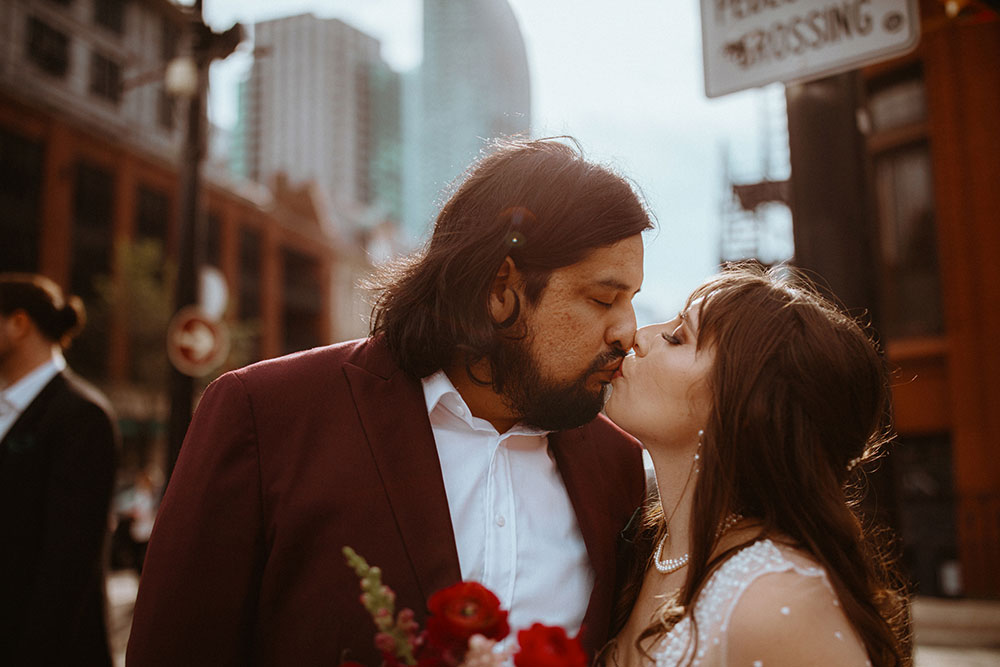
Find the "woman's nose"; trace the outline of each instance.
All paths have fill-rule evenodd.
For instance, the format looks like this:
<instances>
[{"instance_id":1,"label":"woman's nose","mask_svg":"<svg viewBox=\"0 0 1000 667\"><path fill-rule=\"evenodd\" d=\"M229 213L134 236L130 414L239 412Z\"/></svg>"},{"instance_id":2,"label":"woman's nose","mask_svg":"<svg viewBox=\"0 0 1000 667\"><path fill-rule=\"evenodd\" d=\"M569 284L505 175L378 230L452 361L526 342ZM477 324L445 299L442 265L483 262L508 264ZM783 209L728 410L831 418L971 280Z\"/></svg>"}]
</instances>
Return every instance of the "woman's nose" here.
<instances>
[{"instance_id":1,"label":"woman's nose","mask_svg":"<svg viewBox=\"0 0 1000 667\"><path fill-rule=\"evenodd\" d=\"M655 324L643 327L637 330L635 337L635 342L632 348L638 356L643 356L648 352L654 338L659 335L659 330L663 328L666 324Z\"/></svg>"}]
</instances>

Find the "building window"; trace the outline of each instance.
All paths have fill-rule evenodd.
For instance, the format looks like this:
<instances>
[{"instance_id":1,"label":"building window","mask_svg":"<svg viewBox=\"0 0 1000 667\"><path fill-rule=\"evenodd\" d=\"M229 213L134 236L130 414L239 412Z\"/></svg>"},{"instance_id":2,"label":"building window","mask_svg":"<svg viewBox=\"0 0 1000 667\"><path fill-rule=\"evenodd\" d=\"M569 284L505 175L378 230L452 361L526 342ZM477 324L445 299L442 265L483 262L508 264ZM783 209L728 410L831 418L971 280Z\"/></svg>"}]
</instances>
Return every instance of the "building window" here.
<instances>
[{"instance_id":1,"label":"building window","mask_svg":"<svg viewBox=\"0 0 1000 667\"><path fill-rule=\"evenodd\" d=\"M94 22L120 35L124 33L124 14L125 0L95 0L94 5Z\"/></svg>"},{"instance_id":2,"label":"building window","mask_svg":"<svg viewBox=\"0 0 1000 667\"><path fill-rule=\"evenodd\" d=\"M237 316L241 324L245 325L248 331L252 332L247 343L250 360L257 360L261 358L260 342L261 290L261 280L260 275L262 263L261 234L250 227L242 227L239 234L239 263Z\"/></svg>"},{"instance_id":3,"label":"building window","mask_svg":"<svg viewBox=\"0 0 1000 667\"><path fill-rule=\"evenodd\" d=\"M160 126L169 131L173 130L175 126L174 98L168 94L164 86L160 85L158 89L157 110L157 119Z\"/></svg>"},{"instance_id":4,"label":"building window","mask_svg":"<svg viewBox=\"0 0 1000 667\"><path fill-rule=\"evenodd\" d=\"M110 274L113 204L113 174L106 169L84 162L78 162L76 169L73 236L73 265L71 281L72 291L86 300L97 295L98 291L94 281L95 276Z\"/></svg>"},{"instance_id":5,"label":"building window","mask_svg":"<svg viewBox=\"0 0 1000 667\"><path fill-rule=\"evenodd\" d=\"M927 130L926 96L921 68L910 67L869 83L867 104L872 130L868 137L868 149L871 160L879 230L883 322L881 326L888 337L898 338L942 334L944 327L943 309L941 297L932 166Z\"/></svg>"},{"instance_id":6,"label":"building window","mask_svg":"<svg viewBox=\"0 0 1000 667\"><path fill-rule=\"evenodd\" d=\"M204 263L216 267L221 267L221 220L217 213L211 211L205 218L205 225L203 241L204 243L204 251L202 259Z\"/></svg>"},{"instance_id":7,"label":"building window","mask_svg":"<svg viewBox=\"0 0 1000 667\"><path fill-rule=\"evenodd\" d=\"M150 241L156 241L164 259L170 256L167 240L170 210L169 197L161 192L144 185L138 186L135 213L135 236L137 242ZM165 277L162 265L155 273L155 279L162 282Z\"/></svg>"},{"instance_id":8,"label":"building window","mask_svg":"<svg viewBox=\"0 0 1000 667\"><path fill-rule=\"evenodd\" d=\"M40 211L42 188L43 156L43 144L0 129L0 209L3 213L0 217L0 271L36 272L38 267L41 227Z\"/></svg>"},{"instance_id":9,"label":"building window","mask_svg":"<svg viewBox=\"0 0 1000 667\"><path fill-rule=\"evenodd\" d=\"M939 436L903 437L893 450L894 466L897 478L895 482L900 498L900 529L903 536L903 562L918 594L934 596L957 596L963 593L958 565L957 527L956 522L957 506L952 479L954 474L951 442L946 435Z\"/></svg>"},{"instance_id":10,"label":"building window","mask_svg":"<svg viewBox=\"0 0 1000 667\"><path fill-rule=\"evenodd\" d=\"M139 186L136 210L136 223L135 228L138 239L151 239L159 241L166 247L167 234L169 219L169 197L161 192L146 186Z\"/></svg>"},{"instance_id":11,"label":"building window","mask_svg":"<svg viewBox=\"0 0 1000 667\"><path fill-rule=\"evenodd\" d=\"M108 369L108 326L110 293L102 292L101 283L110 279L113 242L112 224L114 193L114 177L110 171L98 166L81 161L76 166L73 210L71 291L83 299L88 313L88 323L68 352L69 361L74 368L86 376L101 378L106 376Z\"/></svg>"},{"instance_id":12,"label":"building window","mask_svg":"<svg viewBox=\"0 0 1000 667\"><path fill-rule=\"evenodd\" d=\"M320 323L322 312L322 289L319 278L319 263L314 257L286 248L282 253L284 266L284 311L283 315L284 351L286 353L312 348L322 344L320 337Z\"/></svg>"},{"instance_id":13,"label":"building window","mask_svg":"<svg viewBox=\"0 0 1000 667\"><path fill-rule=\"evenodd\" d=\"M239 282L239 303L238 314L240 320L255 320L260 316L261 310L260 298L261 294L260 278L261 262L261 239L258 231L245 227L240 230L239 242L240 277Z\"/></svg>"},{"instance_id":14,"label":"building window","mask_svg":"<svg viewBox=\"0 0 1000 667\"><path fill-rule=\"evenodd\" d=\"M160 40L160 57L163 62L167 63L173 59L177 53L178 43L180 39L180 29L175 24L165 17L161 19Z\"/></svg>"},{"instance_id":15,"label":"building window","mask_svg":"<svg viewBox=\"0 0 1000 667\"><path fill-rule=\"evenodd\" d=\"M69 40L67 36L34 17L29 17L28 21L27 42L27 54L29 59L46 72L54 76L62 77L67 73L69 58Z\"/></svg>"},{"instance_id":16,"label":"building window","mask_svg":"<svg viewBox=\"0 0 1000 667\"><path fill-rule=\"evenodd\" d=\"M143 276L143 282L147 280L153 294L170 295L173 287L168 280L170 272L166 269L171 257L167 243L170 215L170 197L161 191L141 183L137 188L134 224L136 246L144 248L155 257L159 257L161 261L148 268L148 273ZM131 325L129 333L131 362L128 371L130 380L137 383L147 383L167 368L166 353L161 341L162 333L151 334L149 320Z\"/></svg>"},{"instance_id":17,"label":"building window","mask_svg":"<svg viewBox=\"0 0 1000 667\"><path fill-rule=\"evenodd\" d=\"M926 92L919 70L911 69L901 77L894 77L881 82L876 81L869 94L868 109L872 119L873 130L877 133L921 123L927 121Z\"/></svg>"},{"instance_id":18,"label":"building window","mask_svg":"<svg viewBox=\"0 0 1000 667\"><path fill-rule=\"evenodd\" d=\"M885 333L891 337L931 335L943 333L943 310L941 302L930 152L926 141L877 155L874 161L875 190L880 226L880 243L883 275L882 304Z\"/></svg>"},{"instance_id":19,"label":"building window","mask_svg":"<svg viewBox=\"0 0 1000 667\"><path fill-rule=\"evenodd\" d=\"M122 90L122 77L121 66L113 60L96 52L92 53L91 62L90 92L115 104L120 102Z\"/></svg>"}]
</instances>

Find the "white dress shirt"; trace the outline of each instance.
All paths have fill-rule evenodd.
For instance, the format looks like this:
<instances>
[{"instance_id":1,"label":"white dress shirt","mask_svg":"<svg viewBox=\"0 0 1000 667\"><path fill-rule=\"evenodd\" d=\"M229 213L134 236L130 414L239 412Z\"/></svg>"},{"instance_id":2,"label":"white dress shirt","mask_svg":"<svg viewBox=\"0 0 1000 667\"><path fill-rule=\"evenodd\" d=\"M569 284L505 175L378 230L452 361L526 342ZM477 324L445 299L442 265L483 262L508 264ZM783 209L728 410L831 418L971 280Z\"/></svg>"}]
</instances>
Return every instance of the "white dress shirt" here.
<instances>
[{"instance_id":1,"label":"white dress shirt","mask_svg":"<svg viewBox=\"0 0 1000 667\"><path fill-rule=\"evenodd\" d=\"M66 362L60 351L54 351L51 359L42 364L13 384L0 390L0 441L4 438L10 429L20 416L48 383L59 373L66 368Z\"/></svg>"},{"instance_id":2,"label":"white dress shirt","mask_svg":"<svg viewBox=\"0 0 1000 667\"><path fill-rule=\"evenodd\" d=\"M498 595L503 607L508 610L512 637L535 622L563 626L572 637L580 628L593 587L594 575L578 523L558 468L548 449L548 433L517 424L501 436L488 421L475 417L443 370L423 379L423 389L442 470L463 580L480 582Z\"/></svg>"}]
</instances>

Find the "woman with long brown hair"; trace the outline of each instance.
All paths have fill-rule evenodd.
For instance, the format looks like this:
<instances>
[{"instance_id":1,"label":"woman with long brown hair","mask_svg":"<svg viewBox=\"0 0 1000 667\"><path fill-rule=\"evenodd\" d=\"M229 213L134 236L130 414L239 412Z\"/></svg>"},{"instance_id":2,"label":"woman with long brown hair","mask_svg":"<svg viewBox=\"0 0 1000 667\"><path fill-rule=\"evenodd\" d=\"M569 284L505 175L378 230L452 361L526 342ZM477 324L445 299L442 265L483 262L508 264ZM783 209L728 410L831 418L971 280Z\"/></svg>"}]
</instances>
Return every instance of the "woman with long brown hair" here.
<instances>
[{"instance_id":1,"label":"woman with long brown hair","mask_svg":"<svg viewBox=\"0 0 1000 667\"><path fill-rule=\"evenodd\" d=\"M887 372L876 347L859 324L789 273L742 266L727 271L696 289L677 319L639 330L633 354L625 359L606 408L607 416L642 442L654 463L659 497L648 509L644 529L638 534L636 566L624 590L620 633L601 655L608 665L738 665L772 667L776 665L910 665L905 596L890 575L887 559L864 535L855 504L863 464L877 456L889 438Z\"/></svg>"}]
</instances>

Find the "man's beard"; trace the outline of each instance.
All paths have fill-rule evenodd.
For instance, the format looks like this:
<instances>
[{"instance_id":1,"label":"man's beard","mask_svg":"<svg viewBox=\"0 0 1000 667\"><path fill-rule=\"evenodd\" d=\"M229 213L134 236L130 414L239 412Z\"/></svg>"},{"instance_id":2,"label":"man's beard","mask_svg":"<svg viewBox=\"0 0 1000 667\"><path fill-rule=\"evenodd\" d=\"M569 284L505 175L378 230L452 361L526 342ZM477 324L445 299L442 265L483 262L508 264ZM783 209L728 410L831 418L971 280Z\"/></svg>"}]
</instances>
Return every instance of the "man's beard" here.
<instances>
[{"instance_id":1,"label":"man's beard","mask_svg":"<svg viewBox=\"0 0 1000 667\"><path fill-rule=\"evenodd\" d=\"M503 398L508 408L528 426L548 431L558 431L576 428L594 419L603 407L606 396L606 386L595 392L587 388L587 381L594 373L606 369L613 362L624 357L626 353L619 349L613 349L597 357L588 368L575 379L568 382L558 383L542 377L539 364L531 351L530 335L519 339L503 339L498 350L492 356L493 369L503 369L493 377L502 381L494 384L494 388Z\"/></svg>"}]
</instances>

